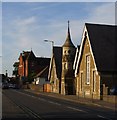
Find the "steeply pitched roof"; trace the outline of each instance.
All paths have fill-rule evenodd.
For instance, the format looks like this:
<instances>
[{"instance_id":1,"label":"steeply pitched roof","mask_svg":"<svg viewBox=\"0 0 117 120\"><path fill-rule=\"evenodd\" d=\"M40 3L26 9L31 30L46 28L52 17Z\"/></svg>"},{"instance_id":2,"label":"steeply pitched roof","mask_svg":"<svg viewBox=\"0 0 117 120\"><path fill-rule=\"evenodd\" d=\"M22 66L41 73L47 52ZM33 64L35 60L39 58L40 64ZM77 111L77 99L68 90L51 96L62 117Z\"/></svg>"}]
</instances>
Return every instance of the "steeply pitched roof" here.
<instances>
[{"instance_id":1,"label":"steeply pitched roof","mask_svg":"<svg viewBox=\"0 0 117 120\"><path fill-rule=\"evenodd\" d=\"M90 42L94 57L98 71L103 72L110 72L117 71L116 61L117 59L116 50L117 44L116 39L117 41L116 37L117 33L117 26L107 25L91 24L86 23L86 27L88 32Z\"/></svg>"},{"instance_id":2,"label":"steeply pitched roof","mask_svg":"<svg viewBox=\"0 0 117 120\"><path fill-rule=\"evenodd\" d=\"M50 58L38 57L36 57L34 61L33 61L35 65L34 64L34 69L36 74L40 73L44 68L50 65Z\"/></svg>"},{"instance_id":3,"label":"steeply pitched roof","mask_svg":"<svg viewBox=\"0 0 117 120\"><path fill-rule=\"evenodd\" d=\"M34 60L36 58L32 50L29 52L29 56L28 54L27 59Z\"/></svg>"},{"instance_id":4,"label":"steeply pitched roof","mask_svg":"<svg viewBox=\"0 0 117 120\"><path fill-rule=\"evenodd\" d=\"M38 65L45 66L49 66L50 62L50 58L40 57L36 57L36 62L37 60Z\"/></svg>"},{"instance_id":5,"label":"steeply pitched roof","mask_svg":"<svg viewBox=\"0 0 117 120\"><path fill-rule=\"evenodd\" d=\"M48 77L49 67L50 66L46 66L45 68L38 73L35 77L35 78L38 77L42 77L47 78Z\"/></svg>"},{"instance_id":6,"label":"steeply pitched roof","mask_svg":"<svg viewBox=\"0 0 117 120\"><path fill-rule=\"evenodd\" d=\"M64 47L75 47L72 42L71 39L69 26L69 20L68 22L68 31L66 40L63 46Z\"/></svg>"},{"instance_id":7,"label":"steeply pitched roof","mask_svg":"<svg viewBox=\"0 0 117 120\"><path fill-rule=\"evenodd\" d=\"M53 47L53 56L55 60L56 68L57 76L60 80L61 79L62 65L62 47Z\"/></svg>"}]
</instances>

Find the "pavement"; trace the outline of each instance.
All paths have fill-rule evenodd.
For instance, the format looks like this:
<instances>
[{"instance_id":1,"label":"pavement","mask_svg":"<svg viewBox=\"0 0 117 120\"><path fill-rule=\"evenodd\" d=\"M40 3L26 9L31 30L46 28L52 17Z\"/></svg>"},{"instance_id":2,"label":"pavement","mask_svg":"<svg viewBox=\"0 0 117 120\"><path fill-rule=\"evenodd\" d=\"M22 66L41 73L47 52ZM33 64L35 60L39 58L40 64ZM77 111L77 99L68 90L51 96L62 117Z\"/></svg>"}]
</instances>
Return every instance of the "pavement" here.
<instances>
[{"instance_id":1,"label":"pavement","mask_svg":"<svg viewBox=\"0 0 117 120\"><path fill-rule=\"evenodd\" d=\"M26 89L24 90L32 93L39 94L52 97L60 99L64 99L65 100L74 102L87 105L92 105L104 108L110 109L115 111L116 113L117 111L117 104L112 103L101 100L98 100L87 98L78 97L77 95L64 95L56 93L48 92L37 91L29 89Z\"/></svg>"}]
</instances>

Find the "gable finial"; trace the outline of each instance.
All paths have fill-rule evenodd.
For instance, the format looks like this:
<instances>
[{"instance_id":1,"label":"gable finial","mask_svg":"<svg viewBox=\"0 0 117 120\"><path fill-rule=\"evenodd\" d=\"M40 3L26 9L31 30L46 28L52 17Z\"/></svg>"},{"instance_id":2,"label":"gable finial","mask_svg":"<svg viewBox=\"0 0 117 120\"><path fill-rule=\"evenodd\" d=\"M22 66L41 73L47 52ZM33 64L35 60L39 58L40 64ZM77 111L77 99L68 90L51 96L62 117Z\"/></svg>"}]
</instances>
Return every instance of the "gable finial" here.
<instances>
[{"instance_id":1,"label":"gable finial","mask_svg":"<svg viewBox=\"0 0 117 120\"><path fill-rule=\"evenodd\" d=\"M69 28L69 23L70 23L68 19L68 26Z\"/></svg>"},{"instance_id":2,"label":"gable finial","mask_svg":"<svg viewBox=\"0 0 117 120\"><path fill-rule=\"evenodd\" d=\"M69 28L70 21L68 19L68 30Z\"/></svg>"}]
</instances>

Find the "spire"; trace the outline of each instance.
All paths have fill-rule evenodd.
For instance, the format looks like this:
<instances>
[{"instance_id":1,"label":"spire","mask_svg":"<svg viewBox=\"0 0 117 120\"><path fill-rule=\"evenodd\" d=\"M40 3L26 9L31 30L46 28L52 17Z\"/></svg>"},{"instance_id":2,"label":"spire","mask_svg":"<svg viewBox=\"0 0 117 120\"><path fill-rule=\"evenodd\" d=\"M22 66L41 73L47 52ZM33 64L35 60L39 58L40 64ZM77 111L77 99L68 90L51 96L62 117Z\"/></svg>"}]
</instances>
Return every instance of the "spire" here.
<instances>
[{"instance_id":1,"label":"spire","mask_svg":"<svg viewBox=\"0 0 117 120\"><path fill-rule=\"evenodd\" d=\"M69 23L69 19L68 22L68 35L69 39L71 39L70 34Z\"/></svg>"},{"instance_id":2,"label":"spire","mask_svg":"<svg viewBox=\"0 0 117 120\"><path fill-rule=\"evenodd\" d=\"M68 22L68 31L66 40L63 46L64 47L74 47L74 46L71 40L70 32L69 23L69 19Z\"/></svg>"}]
</instances>

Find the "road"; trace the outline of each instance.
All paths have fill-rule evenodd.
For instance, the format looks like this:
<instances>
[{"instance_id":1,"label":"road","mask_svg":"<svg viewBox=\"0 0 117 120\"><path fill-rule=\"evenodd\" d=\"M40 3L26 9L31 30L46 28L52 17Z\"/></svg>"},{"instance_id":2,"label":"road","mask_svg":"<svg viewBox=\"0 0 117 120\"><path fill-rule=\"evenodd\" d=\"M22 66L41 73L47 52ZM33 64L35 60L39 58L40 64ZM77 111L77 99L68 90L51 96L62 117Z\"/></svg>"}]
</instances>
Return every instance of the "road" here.
<instances>
[{"instance_id":1,"label":"road","mask_svg":"<svg viewBox=\"0 0 117 120\"><path fill-rule=\"evenodd\" d=\"M66 120L64 119L71 120L80 120L84 119L97 120L115 120L115 112L116 111L105 108L101 108L97 106L91 106L85 105L78 103L72 102L65 100L55 98L48 96L47 96L40 94L36 94L28 92L29 91L11 89L6 90L8 89L2 91L3 95L2 93L3 113L3 118L6 119L10 118L12 119L14 118L15 120L20 119L28 119L48 120L52 120L50 119L57 120ZM9 106L12 105L12 108ZM11 114L12 113L11 117L9 114Z\"/></svg>"}]
</instances>

